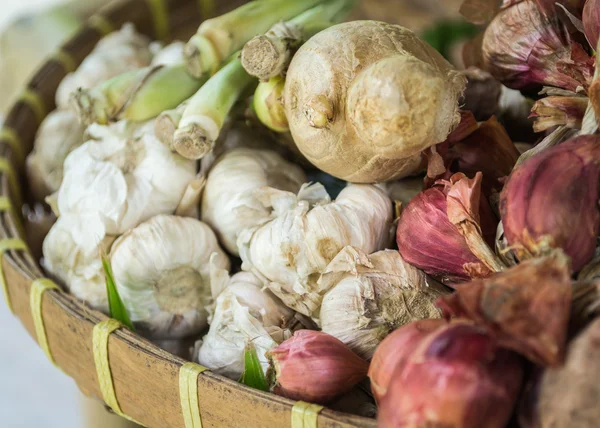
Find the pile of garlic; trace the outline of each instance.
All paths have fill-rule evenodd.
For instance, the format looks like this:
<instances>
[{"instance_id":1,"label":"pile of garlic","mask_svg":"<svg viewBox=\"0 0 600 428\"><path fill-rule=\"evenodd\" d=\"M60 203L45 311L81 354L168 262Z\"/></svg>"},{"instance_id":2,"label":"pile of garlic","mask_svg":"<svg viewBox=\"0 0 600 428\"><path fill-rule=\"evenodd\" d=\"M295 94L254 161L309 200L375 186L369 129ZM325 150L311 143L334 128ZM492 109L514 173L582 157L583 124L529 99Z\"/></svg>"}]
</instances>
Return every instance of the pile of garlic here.
<instances>
[{"instance_id":1,"label":"pile of garlic","mask_svg":"<svg viewBox=\"0 0 600 428\"><path fill-rule=\"evenodd\" d=\"M440 316L433 302L447 290L405 261L393 247L394 212L392 200L408 203L422 183L422 177L389 184L348 184L310 166L288 133L276 135L260 124L247 105L257 81L246 73L236 57L201 77L190 75L184 65L188 53L180 41L164 47L136 33L131 25L103 39L76 72L64 78L57 94L57 109L43 123L28 161L30 180L58 218L43 242L43 268L78 299L110 316L104 260L110 263L117 292L137 332L162 347L197 362L235 381L244 373L248 346L253 345L264 372L271 366L270 355L300 330L319 330L353 355L363 375L377 344L394 329L413 320ZM311 11L313 17L323 8L341 13L352 1L336 0ZM211 150L201 157L188 155L208 142ZM278 0L290 14L303 6ZM118 114L134 104L142 116ZM69 97L75 104L76 114L66 108ZM100 115L109 104L119 111ZM85 127L79 123L91 118L97 121ZM333 184L331 195L322 183ZM273 2L260 7L274 8Z\"/></svg>"},{"instance_id":2,"label":"pile of garlic","mask_svg":"<svg viewBox=\"0 0 600 428\"><path fill-rule=\"evenodd\" d=\"M27 160L27 172L34 195L38 201L59 189L63 175L62 166L68 154L84 142L84 128L79 122L77 117L69 108L69 95L79 88L89 88L127 71L136 69L149 65L152 60L152 54L150 48L150 40L137 32L132 24L125 24L120 31L114 32L101 39L94 49L76 70L68 75L61 81L56 94L57 111L51 112L41 125L36 137L33 149Z\"/></svg>"}]
</instances>

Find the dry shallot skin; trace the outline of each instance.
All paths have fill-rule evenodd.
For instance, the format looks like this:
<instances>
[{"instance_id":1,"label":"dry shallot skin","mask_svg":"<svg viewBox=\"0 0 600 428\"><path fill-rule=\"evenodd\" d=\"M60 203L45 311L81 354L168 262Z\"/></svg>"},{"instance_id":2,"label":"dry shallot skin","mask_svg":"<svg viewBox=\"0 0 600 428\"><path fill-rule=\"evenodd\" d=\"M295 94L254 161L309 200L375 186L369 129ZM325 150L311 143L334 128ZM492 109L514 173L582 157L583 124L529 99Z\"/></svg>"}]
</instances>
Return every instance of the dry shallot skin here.
<instances>
[{"instance_id":1,"label":"dry shallot skin","mask_svg":"<svg viewBox=\"0 0 600 428\"><path fill-rule=\"evenodd\" d=\"M502 83L512 89L530 89L542 86L554 86L576 92L578 87L588 88L593 76L593 61L580 44L570 39L568 33L555 16L545 17L533 1L526 0L513 5L499 13L490 24L485 33L482 47L486 70Z\"/></svg>"},{"instance_id":2,"label":"dry shallot skin","mask_svg":"<svg viewBox=\"0 0 600 428\"><path fill-rule=\"evenodd\" d=\"M583 16L582 20L585 33L587 39L593 48L596 49L600 35L600 0L587 0L583 9Z\"/></svg>"},{"instance_id":3,"label":"dry shallot skin","mask_svg":"<svg viewBox=\"0 0 600 428\"><path fill-rule=\"evenodd\" d=\"M533 126L534 132L542 132L557 126L565 126L571 128L580 129L582 125L583 119L590 100L586 97L549 96L539 100L534 104L530 118L536 118Z\"/></svg>"},{"instance_id":4,"label":"dry shallot skin","mask_svg":"<svg viewBox=\"0 0 600 428\"><path fill-rule=\"evenodd\" d=\"M472 180L461 174L457 174L450 179L455 181L439 180L435 186L420 193L407 205L399 219L396 237L398 246L403 259L424 271L447 285L467 281L473 278L483 278L491 275L495 271L474 254L463 234L456 225L461 218L468 219L479 231L482 237L495 235L497 225L486 198L481 196L481 174L477 174L476 178ZM452 204L448 204L449 194ZM466 184L468 189L461 188Z\"/></svg>"},{"instance_id":5,"label":"dry shallot skin","mask_svg":"<svg viewBox=\"0 0 600 428\"><path fill-rule=\"evenodd\" d=\"M564 143L541 152L519 165L511 175L501 194L500 207L504 232L509 244L521 261L544 253L553 248L562 248L572 260L573 271L577 272L593 257L600 228L599 189L600 167L600 136L588 135L574 138Z\"/></svg>"},{"instance_id":6,"label":"dry shallot skin","mask_svg":"<svg viewBox=\"0 0 600 428\"><path fill-rule=\"evenodd\" d=\"M572 289L568 257L562 251L558 250L550 256L537 258L524 262L490 278L457 285L455 293L441 298L438 303L446 316L470 319L479 326L486 328L502 347L511 349L544 366L555 366L563 362L569 323Z\"/></svg>"},{"instance_id":7,"label":"dry shallot skin","mask_svg":"<svg viewBox=\"0 0 600 428\"><path fill-rule=\"evenodd\" d=\"M491 118L483 123L473 132L459 142L450 145L447 156L450 161L450 170L454 172L461 172L472 178L478 172L483 173L483 183L484 193L488 193L491 188L501 191L503 185L501 179L510 175L520 155L519 151L511 140L503 126L499 123L495 117Z\"/></svg>"},{"instance_id":8,"label":"dry shallot skin","mask_svg":"<svg viewBox=\"0 0 600 428\"><path fill-rule=\"evenodd\" d=\"M379 402L385 395L393 373L396 366L403 363L411 354L418 343L436 329L447 325L447 321L440 319L426 319L412 322L396 330L387 336L378 346L370 364L368 373L371 383L371 389L375 399Z\"/></svg>"},{"instance_id":9,"label":"dry shallot skin","mask_svg":"<svg viewBox=\"0 0 600 428\"><path fill-rule=\"evenodd\" d=\"M325 333L309 330L299 330L291 338L266 353L271 365L267 374L273 393L295 400L301 400L313 403L325 403L350 390L367 376L369 366L367 362L351 351L340 341L334 337Z\"/></svg>"},{"instance_id":10,"label":"dry shallot skin","mask_svg":"<svg viewBox=\"0 0 600 428\"><path fill-rule=\"evenodd\" d=\"M284 100L291 132L298 147L308 160L320 169L341 179L356 183L371 183L388 181L418 173L422 167L422 151L444 140L459 122L458 102L466 83L465 77L454 69L439 53L409 30L399 26L375 21L355 21L336 25L314 36L297 51L287 73Z\"/></svg>"},{"instance_id":11,"label":"dry shallot skin","mask_svg":"<svg viewBox=\"0 0 600 428\"><path fill-rule=\"evenodd\" d=\"M522 360L514 353L498 348L494 339L483 329L469 323L457 322L437 329L421 339L409 356L395 368L386 394L379 404L378 426L382 428L407 427L504 428L509 420L522 383L523 373Z\"/></svg>"},{"instance_id":12,"label":"dry shallot skin","mask_svg":"<svg viewBox=\"0 0 600 428\"><path fill-rule=\"evenodd\" d=\"M596 377L600 370L600 318L597 318L569 343L565 364L556 368L547 368L534 374L526 384L519 408L519 423L524 428L548 428L563 427L596 428L600 419L600 383Z\"/></svg>"}]
</instances>

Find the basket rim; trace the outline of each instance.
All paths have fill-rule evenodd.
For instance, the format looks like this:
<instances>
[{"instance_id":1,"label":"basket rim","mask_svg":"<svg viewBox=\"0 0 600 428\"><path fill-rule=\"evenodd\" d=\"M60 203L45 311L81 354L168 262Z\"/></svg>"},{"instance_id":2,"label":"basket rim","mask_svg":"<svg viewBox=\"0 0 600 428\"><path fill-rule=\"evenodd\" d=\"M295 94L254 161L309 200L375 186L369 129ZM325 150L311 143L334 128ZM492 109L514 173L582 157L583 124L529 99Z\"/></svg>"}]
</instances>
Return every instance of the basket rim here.
<instances>
[{"instance_id":1,"label":"basket rim","mask_svg":"<svg viewBox=\"0 0 600 428\"><path fill-rule=\"evenodd\" d=\"M152 32L162 34L177 27L176 17L198 24L213 0L114 0L97 12L74 37L62 45L57 54L47 59L27 85L27 97L21 97L9 110L0 139L1 155L8 159L9 167L0 169L0 196L14 202L14 208L20 208L19 200L27 194L11 187L11 174L18 176L22 173L24 164L19 152L30 153L35 133L43 117L53 108L55 88L72 64L64 59L66 54L77 66L101 37L110 29L117 29L125 22L133 22L138 30L152 37ZM50 289L40 297L40 316L51 359L66 374L73 378L84 394L102 400L93 362L91 340L94 326L109 318L103 314L90 308L66 292L59 289ZM148 392L141 390L146 382L142 378L154 376L148 373L151 368L163 370L167 375L158 378L169 380L171 384L162 389L172 392L177 390L178 371L186 361L161 349L147 340L125 329L119 329L109 336L108 345L116 395L123 411L146 426L160 426L162 409L155 406L144 406L136 397L148 398ZM210 426L227 423L231 426L285 426L290 423L296 402L273 394L254 389L207 370L197 378L198 394L202 416ZM35 324L31 293L33 282L44 277L44 272L29 251L21 251L10 246L0 249L0 280L4 281L13 311L36 342L41 342ZM374 419L339 412L325 408L318 415L318 427L375 427L376 423ZM25 240L18 214L14 215L8 210L1 210L0 215L0 247L7 241ZM243 410L254 410L257 414L240 420L221 413L235 411L235 405L229 405L223 398L234 393L233 401L239 400ZM172 403L179 403L179 397L168 396L170 421L179 421L168 426L185 427L180 406L176 415ZM231 5L240 5L244 0L232 0L228 2L216 2L216 12L223 12ZM216 389L222 396L212 402L216 407L203 405ZM146 361L147 371L126 366L142 360ZM190 14L191 9L195 9L195 16Z\"/></svg>"}]
</instances>

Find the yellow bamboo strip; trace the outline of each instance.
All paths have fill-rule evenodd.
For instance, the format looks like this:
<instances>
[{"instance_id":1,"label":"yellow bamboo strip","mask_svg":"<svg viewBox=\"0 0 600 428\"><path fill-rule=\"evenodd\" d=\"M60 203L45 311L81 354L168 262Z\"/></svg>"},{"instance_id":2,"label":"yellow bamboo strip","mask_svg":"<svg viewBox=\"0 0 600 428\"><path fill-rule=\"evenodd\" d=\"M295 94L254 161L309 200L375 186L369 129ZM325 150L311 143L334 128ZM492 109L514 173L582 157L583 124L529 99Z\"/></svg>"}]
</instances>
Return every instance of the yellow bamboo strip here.
<instances>
[{"instance_id":1,"label":"yellow bamboo strip","mask_svg":"<svg viewBox=\"0 0 600 428\"><path fill-rule=\"evenodd\" d=\"M30 294L30 307L38 343L52 364L57 365L50 350L46 333L42 311L43 296L46 291L52 289L60 289L52 280L45 278L40 278L33 281Z\"/></svg>"}]
</instances>

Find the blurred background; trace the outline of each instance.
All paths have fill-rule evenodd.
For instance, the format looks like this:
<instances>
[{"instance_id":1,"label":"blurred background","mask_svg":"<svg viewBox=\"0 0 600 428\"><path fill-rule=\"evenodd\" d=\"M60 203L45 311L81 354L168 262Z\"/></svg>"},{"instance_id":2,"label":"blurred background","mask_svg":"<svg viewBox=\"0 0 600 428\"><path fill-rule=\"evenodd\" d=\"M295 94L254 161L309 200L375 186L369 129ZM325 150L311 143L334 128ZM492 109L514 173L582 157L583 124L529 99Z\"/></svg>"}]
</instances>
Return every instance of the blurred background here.
<instances>
[{"instance_id":1,"label":"blurred background","mask_svg":"<svg viewBox=\"0 0 600 428\"><path fill-rule=\"evenodd\" d=\"M23 327L18 319L13 316L2 300L0 307L0 383L0 416L3 426L10 428L31 428L35 427L54 428L78 428L84 426L79 404L79 393L77 387L73 381L51 365L41 350ZM14 85L15 77L22 68L30 68L25 62L29 61L26 52L22 52L23 60L15 60L5 55L6 48L18 52L18 47L12 44L18 44L19 37L15 32L15 40L8 48L0 43L0 117L17 90L6 90ZM61 0L2 0L3 11L0 15L0 32L18 17L29 13L40 12L40 9L58 4ZM26 20L33 21L33 18L22 19L23 27Z\"/></svg>"},{"instance_id":2,"label":"blurred background","mask_svg":"<svg viewBox=\"0 0 600 428\"><path fill-rule=\"evenodd\" d=\"M91 405L82 397L73 381L49 363L45 356L22 326L19 320L11 315L4 302L0 302L0 397L0 415L3 428L79 428L115 428L122 425L114 419L105 419L103 408L96 404ZM75 33L81 22L99 7L105 4L108 0L2 0L3 11L0 15L0 121L26 81L49 54L66 39ZM460 40L473 35L475 28L459 20L458 10L463 0L363 0L350 19L375 19L401 24L416 31L451 60L455 65L460 66Z\"/></svg>"}]
</instances>

